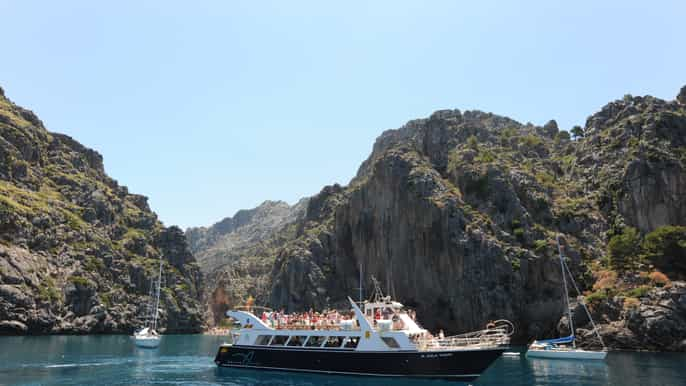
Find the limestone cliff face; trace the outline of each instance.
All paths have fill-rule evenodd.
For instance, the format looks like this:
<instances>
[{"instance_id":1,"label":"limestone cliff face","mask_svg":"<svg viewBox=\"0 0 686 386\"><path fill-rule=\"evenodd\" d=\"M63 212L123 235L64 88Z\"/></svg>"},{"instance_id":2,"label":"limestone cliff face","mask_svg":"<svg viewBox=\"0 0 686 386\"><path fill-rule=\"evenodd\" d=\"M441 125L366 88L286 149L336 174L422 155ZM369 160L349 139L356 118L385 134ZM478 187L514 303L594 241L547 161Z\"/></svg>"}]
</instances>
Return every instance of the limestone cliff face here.
<instances>
[{"instance_id":1,"label":"limestone cliff face","mask_svg":"<svg viewBox=\"0 0 686 386\"><path fill-rule=\"evenodd\" d=\"M207 321L210 325L219 324L224 318L224 312L232 306L245 301L248 294L258 297L262 304L265 300L265 293L269 291L269 273L274 260L272 250L284 240L292 238L288 235L288 227L303 216L307 203L307 199L303 199L291 206L281 201L266 201L256 208L238 211L233 217L228 217L209 227L189 228L185 234L191 249L196 257L205 277L204 300Z\"/></svg>"},{"instance_id":2,"label":"limestone cliff face","mask_svg":"<svg viewBox=\"0 0 686 386\"><path fill-rule=\"evenodd\" d=\"M189 251L182 231L176 227L165 228L150 209L146 197L132 193L105 174L102 157L66 135L48 132L35 114L12 103L2 94L0 98L0 333L22 334L75 333L128 333L140 325L148 299L151 278L157 275L158 259L164 259L161 325L168 332L194 332L202 329L202 310L199 306L201 275L195 260Z\"/></svg>"},{"instance_id":3,"label":"limestone cliff face","mask_svg":"<svg viewBox=\"0 0 686 386\"><path fill-rule=\"evenodd\" d=\"M577 162L572 174L578 177L586 184L586 188L600 192L601 208L609 218L614 211L620 215L625 223L646 232L662 225L686 225L686 174L684 163L686 144L686 119L684 115L684 105L674 101L668 102L650 96L642 97L628 97L611 103L587 119L585 130L586 136L576 151Z\"/></svg>"},{"instance_id":4,"label":"limestone cliff face","mask_svg":"<svg viewBox=\"0 0 686 386\"><path fill-rule=\"evenodd\" d=\"M304 199L292 206L282 201L266 201L257 207L249 210L240 210L232 217L228 217L209 227L196 227L187 229L185 234L192 252L195 256L203 272L211 272L241 256L246 255L246 249L250 249L267 239L287 224L294 221L303 215L307 200Z\"/></svg>"},{"instance_id":5,"label":"limestone cliff face","mask_svg":"<svg viewBox=\"0 0 686 386\"><path fill-rule=\"evenodd\" d=\"M524 334L537 334L553 330L555 318L561 314L560 276L555 260L532 253L511 235L511 225L515 218L525 225L530 223L528 210L515 189L520 179L516 172L494 164L482 165L459 157L472 157L466 139L475 136L485 142L497 141L499 130L512 129L518 134L533 133L535 128L521 125L509 119L479 112L440 111L425 120L413 121L400 130L384 133L374 146L374 151L348 188L328 187L317 197L311 199L301 238L281 251L275 265L271 304L280 304L290 309L313 306L322 307L356 293L360 266L368 279L372 274L386 283L390 292L409 306L416 307L428 327L449 330L479 328L492 319L508 318L517 322ZM483 180L484 189L472 186Z\"/></svg>"}]
</instances>

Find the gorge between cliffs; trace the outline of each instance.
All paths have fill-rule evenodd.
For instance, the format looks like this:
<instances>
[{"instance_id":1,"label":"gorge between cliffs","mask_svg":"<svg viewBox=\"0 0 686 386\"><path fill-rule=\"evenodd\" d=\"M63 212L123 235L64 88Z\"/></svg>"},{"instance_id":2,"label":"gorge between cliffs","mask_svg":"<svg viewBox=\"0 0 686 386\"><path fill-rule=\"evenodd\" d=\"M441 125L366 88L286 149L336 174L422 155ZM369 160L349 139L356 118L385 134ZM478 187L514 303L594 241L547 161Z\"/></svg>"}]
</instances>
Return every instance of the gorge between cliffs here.
<instances>
[{"instance_id":1,"label":"gorge between cliffs","mask_svg":"<svg viewBox=\"0 0 686 386\"><path fill-rule=\"evenodd\" d=\"M196 332L225 323L224 312L249 300L286 312L346 306L346 297L358 294L360 272L368 296L373 275L395 299L414 309L427 329L456 333L478 329L493 319L508 319L516 324L516 343L567 333L555 236L559 234L571 269L581 286L605 342L612 348L686 352L686 87L672 100L626 95L589 116L584 125L561 131L554 119L540 126L481 111L442 110L381 134L349 184L324 186L318 194L293 204L270 200L253 209L241 211L211 226L191 228L165 227L149 208L146 197L132 193L105 174L101 155L67 136L47 131L36 115L0 96L0 332L8 334L129 333L138 322L139 306L146 302L148 279L159 257L165 260L162 324L169 332ZM577 303L573 317L582 347L597 347L587 319Z\"/></svg>"}]
</instances>

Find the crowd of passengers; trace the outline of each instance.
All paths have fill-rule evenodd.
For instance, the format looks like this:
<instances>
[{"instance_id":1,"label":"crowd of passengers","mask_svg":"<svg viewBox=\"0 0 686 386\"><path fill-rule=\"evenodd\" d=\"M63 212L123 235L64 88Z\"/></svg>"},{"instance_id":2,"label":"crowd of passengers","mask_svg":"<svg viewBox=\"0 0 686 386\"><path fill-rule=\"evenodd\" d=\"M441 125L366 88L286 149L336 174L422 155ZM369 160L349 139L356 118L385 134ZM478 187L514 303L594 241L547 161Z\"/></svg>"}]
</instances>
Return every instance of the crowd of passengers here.
<instances>
[{"instance_id":1,"label":"crowd of passengers","mask_svg":"<svg viewBox=\"0 0 686 386\"><path fill-rule=\"evenodd\" d=\"M262 322L275 329L337 329L348 321L358 327L360 326L356 319L354 311L340 312L337 310L326 310L320 313L311 309L306 312L289 314L282 311L262 312L261 317ZM401 330L405 327L404 324L396 311L390 308L387 308L383 310L377 309L373 318L368 317L375 327L378 320L392 320L392 329ZM415 320L416 314L412 309L407 312L409 317Z\"/></svg>"}]
</instances>

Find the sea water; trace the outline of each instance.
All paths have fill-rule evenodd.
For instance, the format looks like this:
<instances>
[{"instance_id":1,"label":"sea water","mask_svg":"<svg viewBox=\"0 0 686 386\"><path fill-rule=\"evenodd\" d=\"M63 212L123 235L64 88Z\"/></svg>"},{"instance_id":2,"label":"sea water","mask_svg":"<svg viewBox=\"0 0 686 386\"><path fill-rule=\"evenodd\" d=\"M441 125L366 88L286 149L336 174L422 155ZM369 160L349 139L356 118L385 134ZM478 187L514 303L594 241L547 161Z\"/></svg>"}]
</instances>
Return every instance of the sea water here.
<instances>
[{"instance_id":1,"label":"sea water","mask_svg":"<svg viewBox=\"0 0 686 386\"><path fill-rule=\"evenodd\" d=\"M31 337L0 337L0 385L170 385L174 384L187 385L338 385L345 386L368 385L454 385L459 383L441 381L401 380L381 378L314 375L219 368L212 362L218 346L225 341L225 337L194 335L163 336L159 349L143 349L135 347L132 339L127 336L53 336ZM476 381L470 384L480 385L686 385L686 354L611 352L605 361L530 359L523 357L501 357Z\"/></svg>"}]
</instances>

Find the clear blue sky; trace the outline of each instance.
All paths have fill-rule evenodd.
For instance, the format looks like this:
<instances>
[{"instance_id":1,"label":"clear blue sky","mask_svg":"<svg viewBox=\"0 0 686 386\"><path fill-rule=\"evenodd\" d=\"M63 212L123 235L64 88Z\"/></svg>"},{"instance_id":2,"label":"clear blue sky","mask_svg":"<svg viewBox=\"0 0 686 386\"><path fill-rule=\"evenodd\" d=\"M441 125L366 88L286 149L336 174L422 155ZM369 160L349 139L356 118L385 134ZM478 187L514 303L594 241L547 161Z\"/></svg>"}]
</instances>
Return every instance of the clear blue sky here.
<instances>
[{"instance_id":1,"label":"clear blue sky","mask_svg":"<svg viewBox=\"0 0 686 386\"><path fill-rule=\"evenodd\" d=\"M107 173L134 192L149 195L151 206L167 225L193 226L208 225L243 208L253 207L267 199L294 200L317 193L326 183L347 183L370 151L374 140L383 131L443 108L480 109L539 124L555 118L563 129L585 122L585 118L606 103L627 93L673 99L686 80L686 1L560 1L512 2L404 1L278 2L242 1L191 2L151 1L76 2L0 0L0 83L13 101L37 112L51 131L66 133L103 154Z\"/></svg>"}]
</instances>

